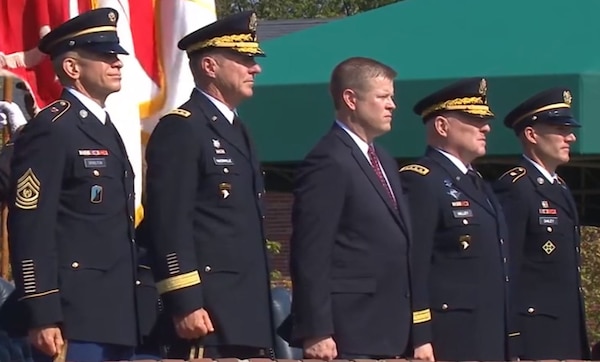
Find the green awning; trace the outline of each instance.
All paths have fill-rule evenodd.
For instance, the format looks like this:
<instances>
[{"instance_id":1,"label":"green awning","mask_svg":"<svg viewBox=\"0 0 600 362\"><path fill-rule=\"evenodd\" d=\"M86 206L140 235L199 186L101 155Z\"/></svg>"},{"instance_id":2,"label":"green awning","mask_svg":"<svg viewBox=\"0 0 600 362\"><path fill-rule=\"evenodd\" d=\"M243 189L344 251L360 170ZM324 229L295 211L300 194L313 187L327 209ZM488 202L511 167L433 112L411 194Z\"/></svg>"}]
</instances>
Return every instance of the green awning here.
<instances>
[{"instance_id":1,"label":"green awning","mask_svg":"<svg viewBox=\"0 0 600 362\"><path fill-rule=\"evenodd\" d=\"M268 56L260 61L263 71L257 78L256 94L240 108L240 113L249 125L264 162L284 162L301 160L333 122L333 108L328 92L329 73L337 63L350 56L363 56L375 58L395 68L399 73L396 84L396 109L393 131L380 140L396 158L418 157L424 150L423 123L411 110L414 103L423 96L457 79L473 76L485 76L488 81L489 104L497 116L489 139L488 154L494 156L511 155L520 151L513 133L502 125L502 119L510 109L525 98L548 87L563 86L572 89L574 110L584 126L573 149L574 154L600 154L599 134L600 86L600 47L596 38L600 31L600 0L511 0L497 1L468 0L407 0L354 16L337 20L262 43L262 47Z\"/></svg>"}]
</instances>

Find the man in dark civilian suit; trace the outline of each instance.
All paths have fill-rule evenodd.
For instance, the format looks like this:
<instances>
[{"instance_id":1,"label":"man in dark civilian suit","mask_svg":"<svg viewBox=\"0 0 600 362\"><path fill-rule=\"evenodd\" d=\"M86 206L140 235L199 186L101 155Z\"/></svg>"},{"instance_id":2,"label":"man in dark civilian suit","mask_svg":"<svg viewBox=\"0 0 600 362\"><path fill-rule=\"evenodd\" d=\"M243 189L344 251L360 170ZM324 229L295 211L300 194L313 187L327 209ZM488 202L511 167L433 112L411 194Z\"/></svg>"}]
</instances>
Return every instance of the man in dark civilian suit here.
<instances>
[{"instance_id":1,"label":"man in dark civilian suit","mask_svg":"<svg viewBox=\"0 0 600 362\"><path fill-rule=\"evenodd\" d=\"M494 116L487 103L487 84L484 78L469 78L454 83L425 97L415 105L414 112L422 117L425 124L428 145L425 155L415 163L401 167L400 174L410 206L414 244L412 255L416 283L413 288L415 358L434 361L478 360L482 361L505 360L510 357L509 334L511 339L519 337L509 320L509 274L507 252L507 232L502 211L491 189L474 169L471 163L486 153L486 137L490 130L490 119Z\"/></svg>"},{"instance_id":2,"label":"man in dark civilian suit","mask_svg":"<svg viewBox=\"0 0 600 362\"><path fill-rule=\"evenodd\" d=\"M580 271L581 264L579 219L575 202L567 185L556 173L557 167L570 161L570 145L577 140L573 129L581 126L571 112L572 96L570 90L560 87L545 90L531 97L516 107L505 117L505 125L514 130L522 145L523 155L519 163L505 173L494 184L494 188L505 210L506 220L510 230L509 248L513 273L514 314L520 326L522 346L521 359L532 360L551 359L568 360L582 360L590 358L585 319L584 302Z\"/></svg>"},{"instance_id":3,"label":"man in dark civilian suit","mask_svg":"<svg viewBox=\"0 0 600 362\"><path fill-rule=\"evenodd\" d=\"M336 111L336 119L331 129L308 154L300 166L295 185L290 259L293 294L291 318L291 344L303 346L305 357L322 359L395 358L404 355L408 345L411 325L409 255L411 237L409 215L402 192L395 160L380 147L373 143L375 138L390 131L392 122L395 71L383 64L369 58L350 58L337 65L332 74L330 88Z\"/></svg>"}]
</instances>

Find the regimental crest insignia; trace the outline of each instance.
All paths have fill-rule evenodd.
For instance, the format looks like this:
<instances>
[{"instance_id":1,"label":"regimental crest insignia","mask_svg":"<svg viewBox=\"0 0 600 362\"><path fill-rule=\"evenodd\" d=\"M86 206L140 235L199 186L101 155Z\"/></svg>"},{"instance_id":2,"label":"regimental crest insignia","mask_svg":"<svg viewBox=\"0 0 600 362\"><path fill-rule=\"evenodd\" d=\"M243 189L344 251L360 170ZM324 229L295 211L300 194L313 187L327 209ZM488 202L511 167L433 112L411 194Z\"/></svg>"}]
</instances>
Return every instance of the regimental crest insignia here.
<instances>
[{"instance_id":1,"label":"regimental crest insignia","mask_svg":"<svg viewBox=\"0 0 600 362\"><path fill-rule=\"evenodd\" d=\"M480 82L479 88L479 92L482 96L486 96L487 94L487 82L485 78L482 78Z\"/></svg>"},{"instance_id":2,"label":"regimental crest insignia","mask_svg":"<svg viewBox=\"0 0 600 362\"><path fill-rule=\"evenodd\" d=\"M570 92L571 91L565 90L563 93L563 99L566 104L570 106L572 102L572 96Z\"/></svg>"},{"instance_id":3,"label":"regimental crest insignia","mask_svg":"<svg viewBox=\"0 0 600 362\"><path fill-rule=\"evenodd\" d=\"M253 13L250 18L249 23L249 30L255 32L257 28L257 17L255 13Z\"/></svg>"}]
</instances>

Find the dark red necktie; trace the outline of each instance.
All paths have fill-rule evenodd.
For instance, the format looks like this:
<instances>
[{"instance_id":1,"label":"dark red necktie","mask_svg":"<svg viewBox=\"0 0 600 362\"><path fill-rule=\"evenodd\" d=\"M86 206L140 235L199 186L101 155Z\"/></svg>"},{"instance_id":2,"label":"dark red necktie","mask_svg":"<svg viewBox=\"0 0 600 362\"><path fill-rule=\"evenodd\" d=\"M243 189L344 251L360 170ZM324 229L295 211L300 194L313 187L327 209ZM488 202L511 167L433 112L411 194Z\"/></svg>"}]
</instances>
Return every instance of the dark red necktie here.
<instances>
[{"instance_id":1,"label":"dark red necktie","mask_svg":"<svg viewBox=\"0 0 600 362\"><path fill-rule=\"evenodd\" d=\"M380 163L374 148L373 145L369 145L368 152L369 159L372 167L379 180L388 194L395 208L397 208L396 200L384 176L381 168Z\"/></svg>"}]
</instances>

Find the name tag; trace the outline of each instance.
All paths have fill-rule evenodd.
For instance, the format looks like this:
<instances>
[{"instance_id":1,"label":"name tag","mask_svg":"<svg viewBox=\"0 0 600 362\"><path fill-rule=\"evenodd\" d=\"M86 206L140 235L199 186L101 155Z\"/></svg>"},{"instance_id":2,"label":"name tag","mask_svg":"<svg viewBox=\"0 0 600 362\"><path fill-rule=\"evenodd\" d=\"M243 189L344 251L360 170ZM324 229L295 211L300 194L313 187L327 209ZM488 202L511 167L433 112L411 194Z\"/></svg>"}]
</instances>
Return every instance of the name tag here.
<instances>
[{"instance_id":1,"label":"name tag","mask_svg":"<svg viewBox=\"0 0 600 362\"><path fill-rule=\"evenodd\" d=\"M558 217L539 217L539 225L557 225L558 223Z\"/></svg>"},{"instance_id":2,"label":"name tag","mask_svg":"<svg viewBox=\"0 0 600 362\"><path fill-rule=\"evenodd\" d=\"M104 158L85 158L84 161L84 167L87 168L102 168L106 167L106 159Z\"/></svg>"},{"instance_id":3,"label":"name tag","mask_svg":"<svg viewBox=\"0 0 600 362\"><path fill-rule=\"evenodd\" d=\"M231 158L225 157L213 157L214 163L215 165L220 166L229 166L234 165L234 163Z\"/></svg>"},{"instance_id":4,"label":"name tag","mask_svg":"<svg viewBox=\"0 0 600 362\"><path fill-rule=\"evenodd\" d=\"M473 213L471 209L464 209L462 210L452 210L455 219L456 218L465 218L472 217L473 215Z\"/></svg>"}]
</instances>

